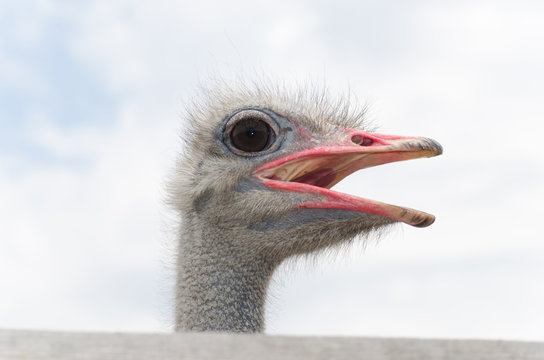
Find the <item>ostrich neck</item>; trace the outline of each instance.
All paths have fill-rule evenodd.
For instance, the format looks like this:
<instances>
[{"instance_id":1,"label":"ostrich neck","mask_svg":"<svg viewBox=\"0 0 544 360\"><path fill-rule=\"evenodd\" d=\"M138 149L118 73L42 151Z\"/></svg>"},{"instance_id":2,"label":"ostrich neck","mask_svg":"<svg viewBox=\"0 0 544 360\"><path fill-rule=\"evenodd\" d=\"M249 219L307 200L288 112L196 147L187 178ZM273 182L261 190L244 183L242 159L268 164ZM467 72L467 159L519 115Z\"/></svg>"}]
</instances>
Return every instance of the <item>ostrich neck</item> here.
<instances>
[{"instance_id":1,"label":"ostrich neck","mask_svg":"<svg viewBox=\"0 0 544 360\"><path fill-rule=\"evenodd\" d=\"M228 239L225 233L218 230L214 232L209 229L198 231L184 231L180 237L178 253L176 297L176 330L183 331L260 332L264 330L264 306L268 284L274 268L261 257L245 253L245 249L234 247L235 239Z\"/></svg>"}]
</instances>

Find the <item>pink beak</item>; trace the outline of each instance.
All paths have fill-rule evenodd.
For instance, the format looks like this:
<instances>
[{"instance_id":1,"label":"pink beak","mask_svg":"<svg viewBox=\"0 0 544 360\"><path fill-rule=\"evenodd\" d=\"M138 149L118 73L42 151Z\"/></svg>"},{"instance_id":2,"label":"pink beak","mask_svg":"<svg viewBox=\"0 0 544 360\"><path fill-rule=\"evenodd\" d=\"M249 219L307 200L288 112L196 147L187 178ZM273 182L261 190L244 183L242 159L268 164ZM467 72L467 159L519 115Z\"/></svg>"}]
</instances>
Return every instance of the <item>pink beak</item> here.
<instances>
[{"instance_id":1,"label":"pink beak","mask_svg":"<svg viewBox=\"0 0 544 360\"><path fill-rule=\"evenodd\" d=\"M353 129L345 129L338 140L333 143L321 146L307 148L272 161L260 166L254 173L257 179L270 188L297 193L310 193L318 195L319 201L298 204L298 208L319 208L352 210L365 213L382 216L418 227L423 227L431 225L435 219L433 215L420 211L344 194L329 189L350 174L358 170L388 163L424 157L432 157L442 154L442 147L436 141L426 138L393 136L366 132Z\"/></svg>"}]
</instances>

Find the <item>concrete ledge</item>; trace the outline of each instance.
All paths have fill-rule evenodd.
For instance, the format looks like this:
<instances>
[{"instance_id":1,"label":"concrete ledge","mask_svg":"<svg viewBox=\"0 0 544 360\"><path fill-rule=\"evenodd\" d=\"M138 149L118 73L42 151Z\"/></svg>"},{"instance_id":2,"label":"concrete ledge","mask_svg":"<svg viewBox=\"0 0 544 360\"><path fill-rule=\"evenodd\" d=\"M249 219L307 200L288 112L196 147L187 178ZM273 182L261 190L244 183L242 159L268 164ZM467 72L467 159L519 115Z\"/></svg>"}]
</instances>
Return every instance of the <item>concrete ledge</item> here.
<instances>
[{"instance_id":1,"label":"concrete ledge","mask_svg":"<svg viewBox=\"0 0 544 360\"><path fill-rule=\"evenodd\" d=\"M86 333L10 330L0 330L0 360L39 359L55 360L100 359L130 360L211 359L361 359L384 360L466 359L475 360L493 359L540 360L544 359L544 343L468 340L433 340L378 338L298 337L255 335L195 334Z\"/></svg>"}]
</instances>

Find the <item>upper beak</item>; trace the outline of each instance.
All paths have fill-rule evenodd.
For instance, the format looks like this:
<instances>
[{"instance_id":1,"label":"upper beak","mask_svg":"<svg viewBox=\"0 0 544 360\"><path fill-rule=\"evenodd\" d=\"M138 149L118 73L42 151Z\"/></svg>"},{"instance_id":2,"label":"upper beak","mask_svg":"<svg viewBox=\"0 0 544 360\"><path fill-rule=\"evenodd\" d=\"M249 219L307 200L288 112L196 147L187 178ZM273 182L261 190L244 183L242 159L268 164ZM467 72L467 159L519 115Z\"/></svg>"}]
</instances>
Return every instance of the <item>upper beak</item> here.
<instances>
[{"instance_id":1,"label":"upper beak","mask_svg":"<svg viewBox=\"0 0 544 360\"><path fill-rule=\"evenodd\" d=\"M352 129L345 129L340 137L332 143L320 146L307 148L264 164L255 171L255 176L268 187L288 191L321 194L322 201L300 204L299 207L314 208L348 209L383 216L415 226L421 227L430 225L434 220L434 216L420 211L361 198L329 190L334 185L350 174L358 170L388 163L424 157L430 157L440 155L443 151L441 145L432 139L416 137L405 137L370 133Z\"/></svg>"}]
</instances>

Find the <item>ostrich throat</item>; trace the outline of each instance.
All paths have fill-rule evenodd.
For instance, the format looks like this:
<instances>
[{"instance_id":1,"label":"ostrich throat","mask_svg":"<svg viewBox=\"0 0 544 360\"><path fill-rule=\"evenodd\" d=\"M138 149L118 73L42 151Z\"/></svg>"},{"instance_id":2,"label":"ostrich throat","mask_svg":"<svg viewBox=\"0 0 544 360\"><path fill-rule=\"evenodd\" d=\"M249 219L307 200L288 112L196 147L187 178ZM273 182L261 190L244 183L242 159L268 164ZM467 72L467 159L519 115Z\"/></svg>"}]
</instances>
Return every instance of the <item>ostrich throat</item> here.
<instances>
[{"instance_id":1,"label":"ostrich throat","mask_svg":"<svg viewBox=\"0 0 544 360\"><path fill-rule=\"evenodd\" d=\"M237 239L226 238L224 231L209 227L202 231L183 231L180 235L178 266L176 305L176 326L178 331L199 331L252 333L264 331L264 309L269 281L276 266L262 256L247 254L248 250L237 246Z\"/></svg>"}]
</instances>

